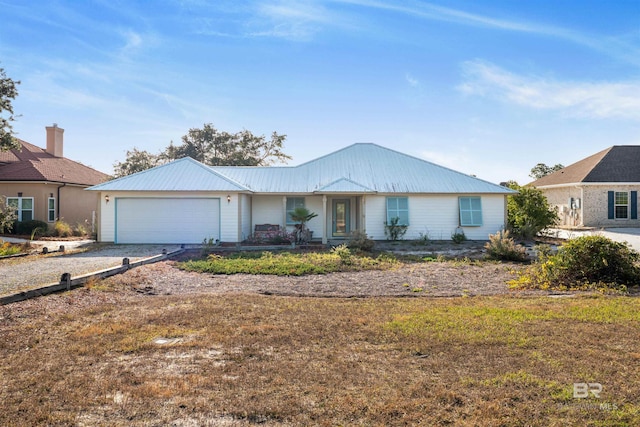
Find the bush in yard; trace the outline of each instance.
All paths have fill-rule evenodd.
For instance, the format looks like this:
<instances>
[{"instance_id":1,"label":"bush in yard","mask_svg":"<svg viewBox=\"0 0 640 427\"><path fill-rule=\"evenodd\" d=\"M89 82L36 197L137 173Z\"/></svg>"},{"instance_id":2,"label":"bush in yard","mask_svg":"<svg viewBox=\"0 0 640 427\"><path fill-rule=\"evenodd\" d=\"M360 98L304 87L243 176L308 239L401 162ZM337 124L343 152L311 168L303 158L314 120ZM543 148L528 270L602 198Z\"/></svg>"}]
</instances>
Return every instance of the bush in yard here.
<instances>
[{"instance_id":1,"label":"bush in yard","mask_svg":"<svg viewBox=\"0 0 640 427\"><path fill-rule=\"evenodd\" d=\"M519 278L510 283L513 287L566 290L571 289L609 288L623 290L628 286L638 285L640 281L640 269L638 265L640 254L631 248L625 243L616 242L603 236L584 236L570 240L561 247L556 254L545 257L522 273Z\"/></svg>"},{"instance_id":2,"label":"bush in yard","mask_svg":"<svg viewBox=\"0 0 640 427\"><path fill-rule=\"evenodd\" d=\"M60 237L69 237L74 235L74 233L72 227L67 223L61 220L59 220L55 222L54 227L54 235Z\"/></svg>"},{"instance_id":3,"label":"bush in yard","mask_svg":"<svg viewBox=\"0 0 640 427\"><path fill-rule=\"evenodd\" d=\"M521 245L516 243L513 238L511 238L508 230L504 230L489 236L489 242L485 243L485 248L489 257L496 260L517 261L523 261L527 260L526 249Z\"/></svg>"},{"instance_id":4,"label":"bush in yard","mask_svg":"<svg viewBox=\"0 0 640 427\"><path fill-rule=\"evenodd\" d=\"M399 217L394 217L387 223L385 223L385 234L388 238L390 240L394 241L401 240L407 231L408 225L403 225L399 223L400 219Z\"/></svg>"},{"instance_id":5,"label":"bush in yard","mask_svg":"<svg viewBox=\"0 0 640 427\"><path fill-rule=\"evenodd\" d=\"M0 233L11 232L17 219L16 208L7 204L5 196L0 196Z\"/></svg>"},{"instance_id":6,"label":"bush in yard","mask_svg":"<svg viewBox=\"0 0 640 427\"><path fill-rule=\"evenodd\" d=\"M536 236L540 232L556 224L558 219L556 210L550 206L542 191L534 187L522 187L514 182L510 182L508 187L519 192L518 194L508 196L507 209L507 220L510 230L516 235L525 239L530 239Z\"/></svg>"},{"instance_id":7,"label":"bush in yard","mask_svg":"<svg viewBox=\"0 0 640 427\"><path fill-rule=\"evenodd\" d=\"M463 229L459 228L452 233L451 238L451 239L454 243L459 244L467 240L466 236Z\"/></svg>"},{"instance_id":8,"label":"bush in yard","mask_svg":"<svg viewBox=\"0 0 640 427\"><path fill-rule=\"evenodd\" d=\"M369 239L366 233L359 230L354 230L356 231L351 232L349 240L347 244L348 248L362 251L366 252L370 252L373 250L375 243L373 240Z\"/></svg>"},{"instance_id":9,"label":"bush in yard","mask_svg":"<svg viewBox=\"0 0 640 427\"><path fill-rule=\"evenodd\" d=\"M38 220L30 220L28 221L23 221L17 222L15 229L15 233L19 235L27 235L34 236L37 232L44 233L48 230L48 223Z\"/></svg>"}]
</instances>

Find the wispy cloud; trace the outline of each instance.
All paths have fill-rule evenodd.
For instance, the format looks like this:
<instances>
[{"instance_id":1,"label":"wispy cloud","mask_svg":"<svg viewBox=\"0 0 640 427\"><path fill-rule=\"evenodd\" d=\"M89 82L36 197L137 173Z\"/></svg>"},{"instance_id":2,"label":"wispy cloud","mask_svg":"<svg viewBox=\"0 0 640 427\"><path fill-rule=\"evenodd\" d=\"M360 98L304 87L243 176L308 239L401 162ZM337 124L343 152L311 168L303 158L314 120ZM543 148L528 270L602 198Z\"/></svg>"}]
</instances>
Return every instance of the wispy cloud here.
<instances>
[{"instance_id":1,"label":"wispy cloud","mask_svg":"<svg viewBox=\"0 0 640 427\"><path fill-rule=\"evenodd\" d=\"M552 37L589 48L609 56L640 67L640 48L635 44L630 43L623 38L609 37L598 34L587 34L571 29L551 25L547 25L515 19L502 19L484 15L471 13L462 10L444 7L432 4L413 1L400 4L394 2L377 0L332 0L336 3L346 4L399 13L422 19L454 23L461 25L478 27L515 32L535 34L548 37Z\"/></svg>"},{"instance_id":2,"label":"wispy cloud","mask_svg":"<svg viewBox=\"0 0 640 427\"><path fill-rule=\"evenodd\" d=\"M464 83L458 86L459 90L465 94L492 98L518 105L543 110L557 110L569 116L596 118L619 118L640 120L640 81L618 82L567 82L536 76L519 75L503 69L493 64L481 61L471 61L463 64Z\"/></svg>"},{"instance_id":3,"label":"wispy cloud","mask_svg":"<svg viewBox=\"0 0 640 427\"><path fill-rule=\"evenodd\" d=\"M416 88L420 87L420 81L416 78L411 75L412 74L406 73L405 75L405 79L409 86Z\"/></svg>"}]
</instances>

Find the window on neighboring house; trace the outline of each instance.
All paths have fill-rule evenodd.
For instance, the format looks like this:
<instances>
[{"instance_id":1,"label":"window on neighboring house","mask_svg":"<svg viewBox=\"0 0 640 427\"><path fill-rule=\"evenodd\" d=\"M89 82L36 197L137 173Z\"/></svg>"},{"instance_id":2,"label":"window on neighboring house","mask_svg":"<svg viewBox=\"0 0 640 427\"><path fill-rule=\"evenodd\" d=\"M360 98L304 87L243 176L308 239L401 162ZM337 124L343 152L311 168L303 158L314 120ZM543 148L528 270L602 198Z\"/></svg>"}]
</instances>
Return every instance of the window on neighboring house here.
<instances>
[{"instance_id":1,"label":"window on neighboring house","mask_svg":"<svg viewBox=\"0 0 640 427\"><path fill-rule=\"evenodd\" d=\"M48 201L48 221L50 222L54 222L56 217L56 215L55 198L49 198Z\"/></svg>"},{"instance_id":2,"label":"window on neighboring house","mask_svg":"<svg viewBox=\"0 0 640 427\"><path fill-rule=\"evenodd\" d=\"M29 221L34 219L33 214L33 205L34 203L33 198L19 197L7 197L7 204L15 208L17 215L17 221Z\"/></svg>"},{"instance_id":3,"label":"window on neighboring house","mask_svg":"<svg viewBox=\"0 0 640 427\"><path fill-rule=\"evenodd\" d=\"M481 197L459 197L459 206L460 226L482 226L483 221L482 218L482 214Z\"/></svg>"},{"instance_id":4,"label":"window on neighboring house","mask_svg":"<svg viewBox=\"0 0 640 427\"><path fill-rule=\"evenodd\" d=\"M291 219L291 214L296 208L301 207L305 207L305 199L300 197L293 197L287 198L286 205L286 225L293 225L297 223Z\"/></svg>"},{"instance_id":5,"label":"window on neighboring house","mask_svg":"<svg viewBox=\"0 0 640 427\"><path fill-rule=\"evenodd\" d=\"M615 215L615 219L628 219L629 205L629 196L628 192L615 192L615 202L614 207Z\"/></svg>"},{"instance_id":6,"label":"window on neighboring house","mask_svg":"<svg viewBox=\"0 0 640 427\"><path fill-rule=\"evenodd\" d=\"M388 225L393 218L399 218L397 225L409 226L409 214L408 197L387 197L386 200L387 215L386 220Z\"/></svg>"}]
</instances>

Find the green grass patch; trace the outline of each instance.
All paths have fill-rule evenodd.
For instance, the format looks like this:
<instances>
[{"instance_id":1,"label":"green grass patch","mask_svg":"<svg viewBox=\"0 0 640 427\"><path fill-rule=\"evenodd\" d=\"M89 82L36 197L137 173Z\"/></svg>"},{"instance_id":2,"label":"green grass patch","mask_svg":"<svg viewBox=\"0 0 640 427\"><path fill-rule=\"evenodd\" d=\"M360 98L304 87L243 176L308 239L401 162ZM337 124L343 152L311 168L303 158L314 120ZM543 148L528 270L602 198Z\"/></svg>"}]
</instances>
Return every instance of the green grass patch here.
<instances>
[{"instance_id":1,"label":"green grass patch","mask_svg":"<svg viewBox=\"0 0 640 427\"><path fill-rule=\"evenodd\" d=\"M387 255L381 255L375 258L364 255L355 255L338 251L328 252L292 253L288 252L274 253L266 252L245 252L235 253L224 256L213 254L202 260L191 260L177 264L179 268L188 271L216 274L260 274L284 276L297 276L348 271L379 270L389 269L398 265L397 258Z\"/></svg>"}]
</instances>

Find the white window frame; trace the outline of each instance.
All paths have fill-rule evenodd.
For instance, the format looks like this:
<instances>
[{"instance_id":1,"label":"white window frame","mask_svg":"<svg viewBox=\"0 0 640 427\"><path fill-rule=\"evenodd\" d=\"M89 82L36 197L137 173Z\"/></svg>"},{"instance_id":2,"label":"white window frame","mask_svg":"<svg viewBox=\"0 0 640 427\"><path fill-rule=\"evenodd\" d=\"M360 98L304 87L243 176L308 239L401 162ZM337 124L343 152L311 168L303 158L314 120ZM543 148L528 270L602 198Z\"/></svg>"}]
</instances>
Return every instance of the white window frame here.
<instances>
[{"instance_id":1,"label":"white window frame","mask_svg":"<svg viewBox=\"0 0 640 427\"><path fill-rule=\"evenodd\" d=\"M47 221L50 222L55 222L56 218L56 199L53 197L49 197L47 203ZM53 207L51 206L51 202L53 202Z\"/></svg>"},{"instance_id":2,"label":"white window frame","mask_svg":"<svg viewBox=\"0 0 640 427\"><path fill-rule=\"evenodd\" d=\"M35 214L35 203L33 197L24 197L18 196L20 197L6 197L7 205L11 205L11 201L16 201L14 207L16 207L17 221L22 223L23 219L23 211L31 211L31 220L35 219L34 212ZM31 200L31 209L24 209L23 206L25 200Z\"/></svg>"},{"instance_id":3,"label":"white window frame","mask_svg":"<svg viewBox=\"0 0 640 427\"><path fill-rule=\"evenodd\" d=\"M390 224L394 218L400 218L397 225L404 226L409 226L409 198L405 196L393 196L391 197L386 197L386 224ZM401 199L406 202L406 208L401 208L399 207ZM403 221L403 216L406 217L406 221Z\"/></svg>"},{"instance_id":4,"label":"white window frame","mask_svg":"<svg viewBox=\"0 0 640 427\"><path fill-rule=\"evenodd\" d=\"M630 197L629 192L621 191L614 191L614 220L625 220L629 219L630 209ZM619 206L620 208L625 207L626 216L618 216L618 210ZM619 202L619 194L621 197L623 194L626 200L626 203Z\"/></svg>"},{"instance_id":5,"label":"white window frame","mask_svg":"<svg viewBox=\"0 0 640 427\"><path fill-rule=\"evenodd\" d=\"M459 218L460 226L473 227L480 227L483 225L482 204L481 196L461 196L459 199ZM473 207L473 201L478 200L478 207Z\"/></svg>"},{"instance_id":6,"label":"white window frame","mask_svg":"<svg viewBox=\"0 0 640 427\"><path fill-rule=\"evenodd\" d=\"M292 220L290 215L296 208L301 207L305 207L305 197L286 197L286 225L295 225L296 221Z\"/></svg>"}]
</instances>

